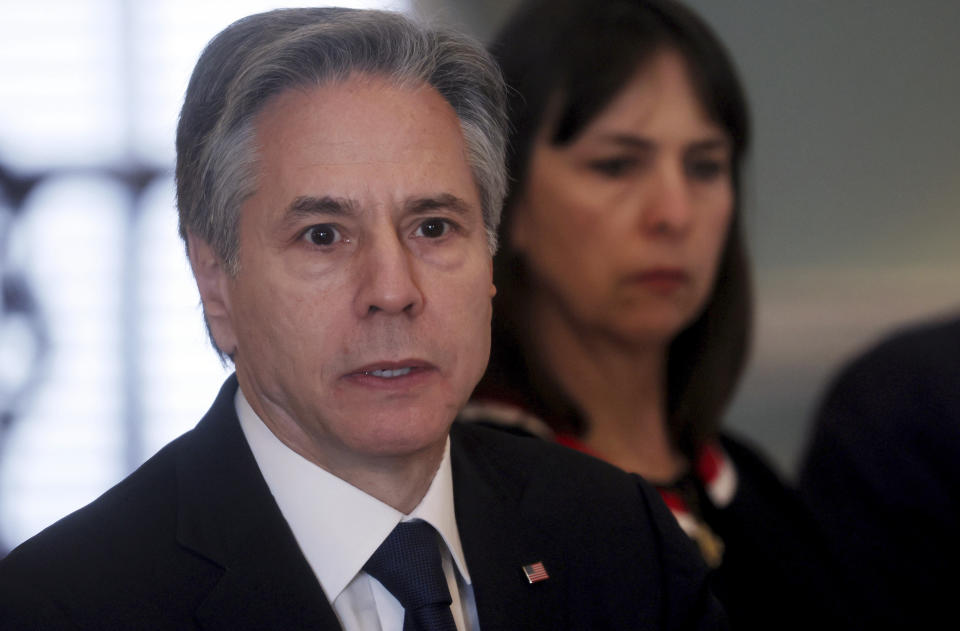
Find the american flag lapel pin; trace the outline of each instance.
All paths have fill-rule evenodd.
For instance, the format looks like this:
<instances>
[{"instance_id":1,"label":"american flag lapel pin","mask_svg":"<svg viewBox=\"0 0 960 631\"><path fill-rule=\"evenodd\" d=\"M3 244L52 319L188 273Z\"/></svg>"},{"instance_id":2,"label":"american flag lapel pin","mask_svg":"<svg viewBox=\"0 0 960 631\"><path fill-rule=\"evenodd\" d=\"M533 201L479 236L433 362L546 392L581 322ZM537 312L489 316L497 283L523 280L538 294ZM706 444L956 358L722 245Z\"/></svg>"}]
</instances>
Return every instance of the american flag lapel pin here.
<instances>
[{"instance_id":1,"label":"american flag lapel pin","mask_svg":"<svg viewBox=\"0 0 960 631\"><path fill-rule=\"evenodd\" d=\"M522 566L522 569L527 579L530 584L546 580L550 577L543 563L541 562L537 562L532 564Z\"/></svg>"}]
</instances>

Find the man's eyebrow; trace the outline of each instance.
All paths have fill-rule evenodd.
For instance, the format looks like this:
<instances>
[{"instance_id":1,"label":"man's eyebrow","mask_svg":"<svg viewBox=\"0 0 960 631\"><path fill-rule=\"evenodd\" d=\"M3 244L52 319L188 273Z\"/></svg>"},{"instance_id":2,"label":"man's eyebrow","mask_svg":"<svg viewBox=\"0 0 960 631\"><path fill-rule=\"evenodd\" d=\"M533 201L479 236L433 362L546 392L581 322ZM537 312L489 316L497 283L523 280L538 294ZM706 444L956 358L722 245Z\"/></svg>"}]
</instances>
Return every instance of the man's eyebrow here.
<instances>
[{"instance_id":1,"label":"man's eyebrow","mask_svg":"<svg viewBox=\"0 0 960 631\"><path fill-rule=\"evenodd\" d=\"M353 199L327 196L320 197L306 196L300 196L293 201L288 208L287 214L292 217L306 217L320 214L327 215L345 215L357 212L357 204Z\"/></svg>"},{"instance_id":2,"label":"man's eyebrow","mask_svg":"<svg viewBox=\"0 0 960 631\"><path fill-rule=\"evenodd\" d=\"M404 206L409 213L416 214L428 214L433 211L438 210L448 210L460 215L467 215L471 213L473 205L467 201L457 196L450 193L442 193L434 196L409 198L405 201Z\"/></svg>"}]
</instances>

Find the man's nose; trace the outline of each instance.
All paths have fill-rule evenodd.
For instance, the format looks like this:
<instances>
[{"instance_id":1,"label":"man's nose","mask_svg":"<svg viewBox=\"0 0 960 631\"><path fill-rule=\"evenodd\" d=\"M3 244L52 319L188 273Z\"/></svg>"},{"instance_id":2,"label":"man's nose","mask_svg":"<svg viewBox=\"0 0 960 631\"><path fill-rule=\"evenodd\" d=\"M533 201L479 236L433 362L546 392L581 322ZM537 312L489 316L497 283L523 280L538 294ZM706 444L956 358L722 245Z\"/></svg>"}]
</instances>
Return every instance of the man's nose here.
<instances>
[{"instance_id":1,"label":"man's nose","mask_svg":"<svg viewBox=\"0 0 960 631\"><path fill-rule=\"evenodd\" d=\"M399 235L391 231L385 231L381 234L372 235L358 253L357 270L359 283L355 301L355 309L357 317L366 317L377 313L417 315L423 310L424 298L417 276L416 262L413 253L403 244Z\"/></svg>"},{"instance_id":2,"label":"man's nose","mask_svg":"<svg viewBox=\"0 0 960 631\"><path fill-rule=\"evenodd\" d=\"M693 220L693 207L690 188L681 165L664 166L656 170L650 182L650 188L642 204L641 223L644 231L655 236L673 237L680 236L686 233Z\"/></svg>"}]
</instances>

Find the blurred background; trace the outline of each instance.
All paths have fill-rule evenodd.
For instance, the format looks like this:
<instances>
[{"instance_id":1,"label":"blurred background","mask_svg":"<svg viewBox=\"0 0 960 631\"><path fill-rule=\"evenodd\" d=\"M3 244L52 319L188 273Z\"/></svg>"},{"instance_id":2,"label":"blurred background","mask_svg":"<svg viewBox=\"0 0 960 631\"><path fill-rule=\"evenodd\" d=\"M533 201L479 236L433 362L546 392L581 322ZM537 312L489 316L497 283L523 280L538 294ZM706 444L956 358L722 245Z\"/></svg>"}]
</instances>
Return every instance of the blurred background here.
<instances>
[{"instance_id":1,"label":"blurred background","mask_svg":"<svg viewBox=\"0 0 960 631\"><path fill-rule=\"evenodd\" d=\"M174 127L189 73L205 42L235 18L280 5L252 0L0 0L0 554L103 492L167 442L196 424L227 374L206 341L197 296L177 233L172 178ZM949 0L880 3L867 0L689 0L728 45L746 83L754 118L755 140L748 174L747 225L756 274L758 316L751 362L727 424L760 446L785 476L793 476L821 390L847 358L901 325L960 311L960 38L960 3ZM336 4L392 8L457 25L486 41L515 4L512 0L392 0Z\"/></svg>"}]
</instances>

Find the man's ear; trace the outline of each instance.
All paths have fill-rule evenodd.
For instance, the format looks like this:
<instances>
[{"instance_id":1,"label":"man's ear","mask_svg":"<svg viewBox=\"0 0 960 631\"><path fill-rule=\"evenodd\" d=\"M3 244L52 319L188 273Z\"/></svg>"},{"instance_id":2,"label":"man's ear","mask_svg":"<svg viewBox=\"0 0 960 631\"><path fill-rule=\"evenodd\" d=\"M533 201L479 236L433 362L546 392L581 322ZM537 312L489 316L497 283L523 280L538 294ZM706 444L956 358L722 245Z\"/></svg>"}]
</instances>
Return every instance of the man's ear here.
<instances>
[{"instance_id":1,"label":"man's ear","mask_svg":"<svg viewBox=\"0 0 960 631\"><path fill-rule=\"evenodd\" d=\"M492 256L489 260L489 265L490 287L490 298L493 299L497 293L497 289L494 283L494 276L493 261Z\"/></svg>"},{"instance_id":2,"label":"man's ear","mask_svg":"<svg viewBox=\"0 0 960 631\"><path fill-rule=\"evenodd\" d=\"M205 240L188 231L187 236L187 244L188 254L193 273L196 280L203 307L204 315L210 335L218 350L223 354L233 357L237 344L232 322L228 288L229 276L223 263Z\"/></svg>"}]
</instances>

